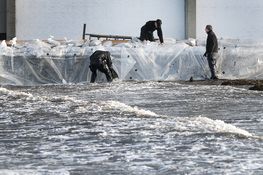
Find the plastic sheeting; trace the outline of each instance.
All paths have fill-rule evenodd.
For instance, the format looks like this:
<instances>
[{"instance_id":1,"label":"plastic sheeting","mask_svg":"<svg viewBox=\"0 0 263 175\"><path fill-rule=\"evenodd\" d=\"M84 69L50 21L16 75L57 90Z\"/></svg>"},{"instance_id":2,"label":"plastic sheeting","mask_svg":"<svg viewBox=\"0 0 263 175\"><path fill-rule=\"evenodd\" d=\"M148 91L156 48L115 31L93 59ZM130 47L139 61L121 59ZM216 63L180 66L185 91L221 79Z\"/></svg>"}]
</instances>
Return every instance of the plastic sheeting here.
<instances>
[{"instance_id":1,"label":"plastic sheeting","mask_svg":"<svg viewBox=\"0 0 263 175\"><path fill-rule=\"evenodd\" d=\"M194 46L194 40L176 42L172 39L167 40L163 46L157 43L143 42L133 40L128 43L124 43L113 46L110 42L103 43L96 41L88 42L84 44L66 40L62 43L55 41L52 37L46 42L36 40L21 45L15 44L11 47L7 47L4 41L0 46L0 84L6 84L27 85L44 84L77 83L90 81L91 73L89 69L89 58L91 54L97 50L106 50L111 52L114 68L118 74L121 80L156 81L163 81L188 80L191 78L198 80L206 79L210 77L210 73L207 61L203 56L205 50L204 41L197 41L198 46ZM217 70L220 78L229 79L263 79L263 43L252 41L228 40L220 40L220 49ZM99 73L98 81L105 81L105 76Z\"/></svg>"}]
</instances>

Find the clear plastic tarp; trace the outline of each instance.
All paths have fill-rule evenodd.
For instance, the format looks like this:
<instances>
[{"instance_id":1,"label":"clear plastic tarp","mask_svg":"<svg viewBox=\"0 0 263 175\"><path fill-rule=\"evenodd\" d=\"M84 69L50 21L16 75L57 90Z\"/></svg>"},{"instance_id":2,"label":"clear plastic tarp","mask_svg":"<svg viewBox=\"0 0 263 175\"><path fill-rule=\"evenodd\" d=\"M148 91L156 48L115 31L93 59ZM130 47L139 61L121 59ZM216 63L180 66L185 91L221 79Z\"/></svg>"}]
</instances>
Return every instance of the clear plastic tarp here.
<instances>
[{"instance_id":1,"label":"clear plastic tarp","mask_svg":"<svg viewBox=\"0 0 263 175\"><path fill-rule=\"evenodd\" d=\"M91 54L97 50L108 50L111 54L114 68L118 74L121 80L156 81L165 81L188 80L192 77L193 79L198 80L208 79L210 76L207 60L203 56L205 49L205 41L201 40L176 41L172 39L167 39L163 45L152 42L142 42L134 40L129 42L116 45L112 45L110 41L106 42L94 41L83 43L66 40L62 42L55 41L52 37L45 42L37 40L18 45L14 39L12 47L7 47L4 41L0 44L0 84L30 85L41 84L51 84L72 83L89 82L91 75L89 68L89 58ZM217 72L220 78L227 79L263 79L263 42L259 42L246 40L219 40L220 49L219 52L220 57L217 61ZM102 74L98 74L98 81L106 81L105 76Z\"/></svg>"}]
</instances>

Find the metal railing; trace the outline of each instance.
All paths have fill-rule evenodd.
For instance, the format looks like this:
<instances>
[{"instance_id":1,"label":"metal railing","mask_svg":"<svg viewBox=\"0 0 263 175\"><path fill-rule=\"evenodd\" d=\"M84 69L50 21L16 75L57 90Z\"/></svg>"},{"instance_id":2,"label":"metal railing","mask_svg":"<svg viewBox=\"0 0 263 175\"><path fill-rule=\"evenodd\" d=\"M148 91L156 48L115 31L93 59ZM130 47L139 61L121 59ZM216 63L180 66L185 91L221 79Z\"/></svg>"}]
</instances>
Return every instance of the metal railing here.
<instances>
[{"instance_id":1,"label":"metal railing","mask_svg":"<svg viewBox=\"0 0 263 175\"><path fill-rule=\"evenodd\" d=\"M100 39L101 38L105 38L107 40L111 39L114 40L131 40L132 38L131 36L127 36L115 35L108 35L94 34L86 33L86 24L84 24L83 27L83 34L82 39L85 40L87 35L88 37L89 35L89 39L94 38Z\"/></svg>"}]
</instances>

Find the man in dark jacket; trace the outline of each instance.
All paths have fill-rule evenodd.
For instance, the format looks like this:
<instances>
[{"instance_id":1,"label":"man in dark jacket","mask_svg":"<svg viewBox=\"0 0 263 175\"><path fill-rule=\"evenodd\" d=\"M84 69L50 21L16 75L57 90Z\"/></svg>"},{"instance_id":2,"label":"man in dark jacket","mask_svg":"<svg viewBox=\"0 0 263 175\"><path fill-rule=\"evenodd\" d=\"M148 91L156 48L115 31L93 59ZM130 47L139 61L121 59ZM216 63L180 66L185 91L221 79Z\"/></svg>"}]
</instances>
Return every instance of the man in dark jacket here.
<instances>
[{"instance_id":1,"label":"man in dark jacket","mask_svg":"<svg viewBox=\"0 0 263 175\"><path fill-rule=\"evenodd\" d=\"M142 41L146 40L147 41L152 41L153 43L154 39L153 33L156 29L157 30L158 38L159 36L160 43L161 43L165 42L163 40L163 35L161 25L162 25L162 21L159 19L155 20L157 21L148 21L141 29L140 40Z\"/></svg>"},{"instance_id":2,"label":"man in dark jacket","mask_svg":"<svg viewBox=\"0 0 263 175\"><path fill-rule=\"evenodd\" d=\"M90 57L90 67L89 65L91 72L92 70L91 83L94 83L97 76L97 70L98 70L105 74L108 82L112 82L113 79L118 78L118 76L114 69L113 70L112 63L110 53L111 52L105 51L96 50Z\"/></svg>"},{"instance_id":3,"label":"man in dark jacket","mask_svg":"<svg viewBox=\"0 0 263 175\"><path fill-rule=\"evenodd\" d=\"M218 41L216 36L211 25L207 25L205 29L206 33L208 34L206 46L206 51L204 55L206 57L207 57L208 62L211 73L211 79L215 80L219 78L216 75L216 63L218 55Z\"/></svg>"}]
</instances>

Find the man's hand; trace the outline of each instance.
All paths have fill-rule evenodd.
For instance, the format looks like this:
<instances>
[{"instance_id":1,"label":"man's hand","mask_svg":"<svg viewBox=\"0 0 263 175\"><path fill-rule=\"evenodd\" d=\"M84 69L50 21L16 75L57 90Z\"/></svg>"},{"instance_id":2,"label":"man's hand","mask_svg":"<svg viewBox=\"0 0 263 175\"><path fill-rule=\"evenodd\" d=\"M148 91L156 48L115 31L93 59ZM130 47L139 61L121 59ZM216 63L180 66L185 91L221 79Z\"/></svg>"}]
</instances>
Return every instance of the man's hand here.
<instances>
[{"instance_id":1,"label":"man's hand","mask_svg":"<svg viewBox=\"0 0 263 175\"><path fill-rule=\"evenodd\" d=\"M207 53L204 53L203 57L207 57Z\"/></svg>"}]
</instances>

